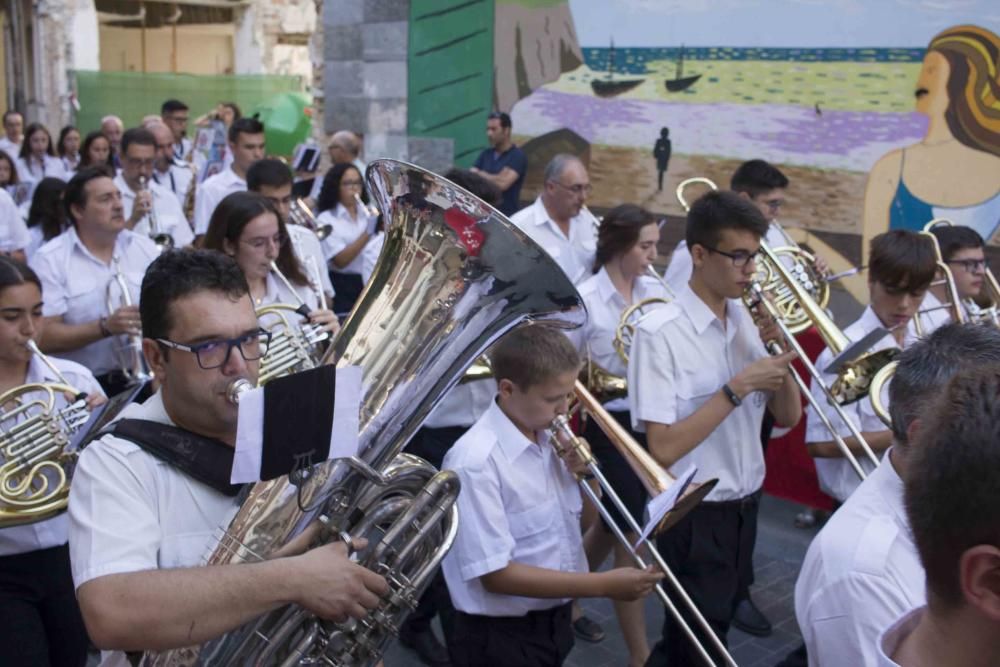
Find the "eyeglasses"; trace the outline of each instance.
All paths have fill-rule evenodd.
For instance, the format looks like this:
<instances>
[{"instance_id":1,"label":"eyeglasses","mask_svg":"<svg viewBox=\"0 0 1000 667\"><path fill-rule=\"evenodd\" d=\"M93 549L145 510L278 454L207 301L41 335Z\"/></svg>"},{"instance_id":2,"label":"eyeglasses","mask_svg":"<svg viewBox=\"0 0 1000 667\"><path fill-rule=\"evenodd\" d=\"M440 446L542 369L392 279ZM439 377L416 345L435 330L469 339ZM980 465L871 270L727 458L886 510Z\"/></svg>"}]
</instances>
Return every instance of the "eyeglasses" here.
<instances>
[{"instance_id":1,"label":"eyeglasses","mask_svg":"<svg viewBox=\"0 0 1000 667\"><path fill-rule=\"evenodd\" d=\"M570 187L555 180L549 182L551 182L579 196L580 194L590 195L593 189L592 184L575 184Z\"/></svg>"},{"instance_id":2,"label":"eyeglasses","mask_svg":"<svg viewBox=\"0 0 1000 667\"><path fill-rule=\"evenodd\" d=\"M279 234L269 238L265 237L258 237L246 240L242 242L256 250L264 250L269 244L273 244L280 248L288 244L289 238L286 233L279 233Z\"/></svg>"},{"instance_id":3,"label":"eyeglasses","mask_svg":"<svg viewBox=\"0 0 1000 667\"><path fill-rule=\"evenodd\" d=\"M758 261L761 255L761 251L759 250L753 253L749 253L745 251L739 251L732 253L707 246L703 246L709 251L727 257L731 260L734 267L738 268L742 268L746 266L749 261Z\"/></svg>"},{"instance_id":4,"label":"eyeglasses","mask_svg":"<svg viewBox=\"0 0 1000 667\"><path fill-rule=\"evenodd\" d=\"M964 260L945 260L945 264L957 265L962 267L967 273L974 273L978 271L984 271L989 265L988 259L966 259Z\"/></svg>"},{"instance_id":5,"label":"eyeglasses","mask_svg":"<svg viewBox=\"0 0 1000 667\"><path fill-rule=\"evenodd\" d=\"M259 329L236 338L208 341L192 345L187 345L159 338L155 339L157 343L165 347L195 354L197 362L202 369L208 370L221 367L228 363L233 348L238 348L242 357L246 361L257 361L266 355L272 337L272 333L263 329Z\"/></svg>"},{"instance_id":6,"label":"eyeglasses","mask_svg":"<svg viewBox=\"0 0 1000 667\"><path fill-rule=\"evenodd\" d=\"M363 184L361 180L342 180L340 184L343 187L359 187Z\"/></svg>"},{"instance_id":7,"label":"eyeglasses","mask_svg":"<svg viewBox=\"0 0 1000 667\"><path fill-rule=\"evenodd\" d=\"M144 159L134 158L129 157L124 160L129 166L135 168L150 167L154 166L155 158Z\"/></svg>"}]
</instances>

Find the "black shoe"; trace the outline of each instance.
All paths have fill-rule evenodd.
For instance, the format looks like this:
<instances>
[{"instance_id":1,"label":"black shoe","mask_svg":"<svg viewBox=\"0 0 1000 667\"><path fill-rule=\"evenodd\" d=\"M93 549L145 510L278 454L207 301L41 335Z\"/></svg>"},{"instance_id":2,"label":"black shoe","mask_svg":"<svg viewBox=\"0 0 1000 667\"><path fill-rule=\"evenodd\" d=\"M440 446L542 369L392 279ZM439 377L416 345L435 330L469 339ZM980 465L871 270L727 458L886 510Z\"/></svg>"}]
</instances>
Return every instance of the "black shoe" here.
<instances>
[{"instance_id":1,"label":"black shoe","mask_svg":"<svg viewBox=\"0 0 1000 667\"><path fill-rule=\"evenodd\" d=\"M584 615L577 619L572 624L575 635L579 638L592 643L597 643L602 641L605 637L605 633L602 627L596 622Z\"/></svg>"},{"instance_id":2,"label":"black shoe","mask_svg":"<svg viewBox=\"0 0 1000 667\"><path fill-rule=\"evenodd\" d=\"M735 627L749 634L761 637L769 636L772 632L772 627L770 622L748 597L740 601L737 605L732 623Z\"/></svg>"},{"instance_id":3,"label":"black shoe","mask_svg":"<svg viewBox=\"0 0 1000 667\"><path fill-rule=\"evenodd\" d=\"M399 638L401 644L417 653L422 663L430 667L448 667L450 662L447 650L430 628L422 632L401 632Z\"/></svg>"}]
</instances>

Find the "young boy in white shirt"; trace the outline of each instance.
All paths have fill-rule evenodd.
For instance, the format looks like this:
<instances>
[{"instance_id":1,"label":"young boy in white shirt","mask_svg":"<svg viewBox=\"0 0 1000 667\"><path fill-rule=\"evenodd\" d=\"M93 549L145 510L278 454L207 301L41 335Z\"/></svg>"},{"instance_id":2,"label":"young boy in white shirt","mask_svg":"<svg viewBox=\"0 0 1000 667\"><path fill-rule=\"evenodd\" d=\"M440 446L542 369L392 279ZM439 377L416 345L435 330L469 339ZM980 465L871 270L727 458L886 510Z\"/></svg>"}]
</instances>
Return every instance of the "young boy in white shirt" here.
<instances>
[{"instance_id":1,"label":"young boy in white shirt","mask_svg":"<svg viewBox=\"0 0 1000 667\"><path fill-rule=\"evenodd\" d=\"M581 519L584 509L576 477L586 469L574 453L561 460L547 430L555 417L566 412L581 361L571 342L559 330L541 325L527 325L504 336L490 355L499 390L493 404L445 456L443 468L455 470L463 485L457 504L462 518L454 545L442 567L456 612L453 632L446 638L454 667L493 665L507 667L560 666L573 646L570 605L573 598L598 597L633 600L649 593L662 575L629 567L590 574L582 546ZM594 509L588 505L585 520L594 516Z\"/></svg>"}]
</instances>

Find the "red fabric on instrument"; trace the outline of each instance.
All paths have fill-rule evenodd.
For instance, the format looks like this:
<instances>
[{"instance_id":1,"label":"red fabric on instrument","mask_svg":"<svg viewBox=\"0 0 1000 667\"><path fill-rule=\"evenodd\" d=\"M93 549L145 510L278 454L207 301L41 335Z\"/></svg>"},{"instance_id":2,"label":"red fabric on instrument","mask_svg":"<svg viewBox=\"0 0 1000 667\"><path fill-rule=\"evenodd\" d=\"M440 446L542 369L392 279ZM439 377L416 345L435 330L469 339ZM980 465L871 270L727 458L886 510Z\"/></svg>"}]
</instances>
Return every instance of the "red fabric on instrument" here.
<instances>
[{"instance_id":1,"label":"red fabric on instrument","mask_svg":"<svg viewBox=\"0 0 1000 667\"><path fill-rule=\"evenodd\" d=\"M766 473L763 489L768 494L819 509L833 510L833 500L820 490L814 463L805 446L806 416L803 410L803 416L798 425L782 437L770 439L766 453ZM816 329L812 327L797 336L797 340L813 362L826 346ZM794 366L801 376L811 385L810 378L800 361L796 360ZM802 402L804 407L806 403L804 396Z\"/></svg>"}]
</instances>

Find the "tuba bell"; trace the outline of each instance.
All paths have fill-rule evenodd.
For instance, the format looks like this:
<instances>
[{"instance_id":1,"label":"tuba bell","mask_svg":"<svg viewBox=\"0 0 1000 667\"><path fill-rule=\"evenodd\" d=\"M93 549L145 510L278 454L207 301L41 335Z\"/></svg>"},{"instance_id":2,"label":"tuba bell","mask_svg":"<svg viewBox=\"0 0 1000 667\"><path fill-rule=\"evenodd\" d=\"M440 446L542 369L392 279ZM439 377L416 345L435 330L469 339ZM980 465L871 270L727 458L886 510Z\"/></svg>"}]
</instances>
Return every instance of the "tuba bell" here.
<instances>
[{"instance_id":1,"label":"tuba bell","mask_svg":"<svg viewBox=\"0 0 1000 667\"><path fill-rule=\"evenodd\" d=\"M206 563L210 565L260 561L275 553L320 518L325 528L323 541L367 537L369 546L356 554L360 563L386 577L392 590L364 620L333 623L317 619L298 607L286 606L203 645L145 656L145 665L218 664L298 664L371 665L377 660L414 606L455 538L458 482L450 472L437 473L427 462L399 452L444 394L491 343L513 327L526 320L544 320L570 327L581 325L586 316L582 301L571 283L548 255L505 217L463 189L419 167L392 160L378 160L370 164L366 176L387 222L385 245L369 282L322 362L361 366L363 375L358 454L354 457L324 462L293 475L253 485Z\"/></svg>"},{"instance_id":2,"label":"tuba bell","mask_svg":"<svg viewBox=\"0 0 1000 667\"><path fill-rule=\"evenodd\" d=\"M69 488L78 453L67 449L74 434L82 428L89 418L86 395L70 385L58 370L38 349L33 340L26 343L31 352L55 373L59 383L28 383L11 389L0 395L0 478L0 529L37 522L53 517L67 508ZM56 408L58 395L72 395L73 401L61 408Z\"/></svg>"}]
</instances>

